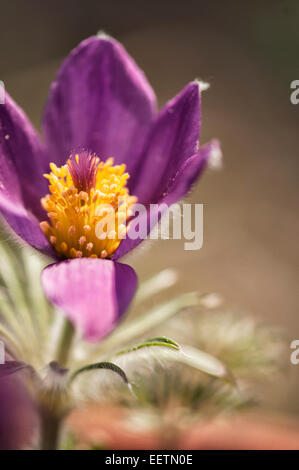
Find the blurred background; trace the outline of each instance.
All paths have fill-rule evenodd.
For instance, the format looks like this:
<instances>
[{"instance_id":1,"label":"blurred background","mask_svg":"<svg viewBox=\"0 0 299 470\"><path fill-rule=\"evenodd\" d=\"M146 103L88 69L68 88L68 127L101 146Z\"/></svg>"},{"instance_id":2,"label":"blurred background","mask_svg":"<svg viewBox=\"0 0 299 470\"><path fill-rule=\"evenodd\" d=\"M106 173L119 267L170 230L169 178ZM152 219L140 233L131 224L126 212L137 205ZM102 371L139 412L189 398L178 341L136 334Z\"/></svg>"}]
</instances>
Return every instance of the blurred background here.
<instances>
[{"instance_id":1,"label":"blurred background","mask_svg":"<svg viewBox=\"0 0 299 470\"><path fill-rule=\"evenodd\" d=\"M142 279L168 266L177 268L180 274L179 291L194 290L221 293L228 305L247 312L269 323L283 327L289 340L299 339L298 285L299 265L298 237L299 233L298 202L298 139L299 107L290 103L290 82L299 78L299 3L295 0L254 0L250 2L226 1L176 0L152 1L48 0L1 0L0 57L0 79L4 81L7 90L26 111L38 127L50 84L63 57L84 38L103 30L120 40L144 71L156 92L161 106L189 81L199 78L210 83L211 87L203 96L203 119L201 143L215 136L221 140L224 154L224 170L217 172L207 171L190 196L189 202L204 203L204 247L199 251L183 251L183 241L162 241L146 244L130 260ZM299 413L299 366L289 365L279 387L269 393L272 407L292 413Z\"/></svg>"}]
</instances>

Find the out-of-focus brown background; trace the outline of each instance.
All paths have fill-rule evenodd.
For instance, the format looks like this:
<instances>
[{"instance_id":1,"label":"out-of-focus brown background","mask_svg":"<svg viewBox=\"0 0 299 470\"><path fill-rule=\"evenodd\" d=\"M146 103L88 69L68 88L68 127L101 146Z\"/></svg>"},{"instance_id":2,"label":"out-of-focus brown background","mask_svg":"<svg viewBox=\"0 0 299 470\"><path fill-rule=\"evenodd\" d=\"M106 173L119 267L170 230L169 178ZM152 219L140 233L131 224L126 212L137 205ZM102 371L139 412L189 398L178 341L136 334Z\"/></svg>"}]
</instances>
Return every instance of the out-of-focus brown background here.
<instances>
[{"instance_id":1,"label":"out-of-focus brown background","mask_svg":"<svg viewBox=\"0 0 299 470\"><path fill-rule=\"evenodd\" d=\"M297 0L239 2L235 1L168 0L164 1L83 0L1 0L0 57L0 76L9 92L25 109L38 127L49 85L61 60L80 40L102 29L122 41L139 65L143 68L156 92L161 106L189 81L197 77L211 83L211 89L204 93L202 143L215 136L223 143L224 167L222 172L206 172L188 200L205 203L204 224L204 246L199 252L183 251L183 241L161 241L146 245L130 260L142 279L167 266L178 268L181 276L179 290L217 291L224 296L228 305L235 306L267 321L284 327L290 340L299 338L298 284L299 264L298 240L299 230L298 205L298 143L299 105L295 106L290 103L290 82L299 78L299 4ZM275 406L291 412L299 412L299 366L290 365L272 399Z\"/></svg>"}]
</instances>

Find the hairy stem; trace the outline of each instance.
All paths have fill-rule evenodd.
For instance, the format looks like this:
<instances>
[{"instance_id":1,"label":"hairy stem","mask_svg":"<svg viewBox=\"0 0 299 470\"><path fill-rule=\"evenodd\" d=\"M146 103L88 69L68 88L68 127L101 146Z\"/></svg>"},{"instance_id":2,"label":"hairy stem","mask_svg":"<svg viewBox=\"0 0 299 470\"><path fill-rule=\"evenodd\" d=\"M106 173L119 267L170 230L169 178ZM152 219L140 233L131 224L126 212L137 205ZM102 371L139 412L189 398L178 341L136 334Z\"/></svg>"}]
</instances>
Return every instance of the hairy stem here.
<instances>
[{"instance_id":1,"label":"hairy stem","mask_svg":"<svg viewBox=\"0 0 299 470\"><path fill-rule=\"evenodd\" d=\"M67 390L58 388L53 379L53 388L50 383L49 389L43 391L40 412L40 450L54 450L58 448L60 430L63 419L66 413L63 395ZM61 368L65 368L68 364L69 358L71 351L72 343L75 331L73 325L67 320L65 320L61 332L57 348L55 359Z\"/></svg>"},{"instance_id":2,"label":"hairy stem","mask_svg":"<svg viewBox=\"0 0 299 470\"><path fill-rule=\"evenodd\" d=\"M49 413L41 413L41 422L40 424L41 428L40 433L41 431L40 444L40 450L56 450L58 446L59 440L59 435L61 422L61 418L57 417L56 415L52 415Z\"/></svg>"},{"instance_id":3,"label":"hairy stem","mask_svg":"<svg viewBox=\"0 0 299 470\"><path fill-rule=\"evenodd\" d=\"M56 356L56 360L59 364L62 367L68 366L67 365L71 349L73 339L75 331L73 326L71 322L67 320L65 320L61 333L57 349Z\"/></svg>"}]
</instances>

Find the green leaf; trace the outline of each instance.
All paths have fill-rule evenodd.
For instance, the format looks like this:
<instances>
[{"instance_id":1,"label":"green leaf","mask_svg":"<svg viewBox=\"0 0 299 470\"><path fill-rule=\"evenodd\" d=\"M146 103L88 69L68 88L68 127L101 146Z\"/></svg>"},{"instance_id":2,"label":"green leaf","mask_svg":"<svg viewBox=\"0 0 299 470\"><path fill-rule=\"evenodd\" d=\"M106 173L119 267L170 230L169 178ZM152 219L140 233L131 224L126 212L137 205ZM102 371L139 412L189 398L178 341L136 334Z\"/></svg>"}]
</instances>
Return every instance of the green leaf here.
<instances>
[{"instance_id":1,"label":"green leaf","mask_svg":"<svg viewBox=\"0 0 299 470\"><path fill-rule=\"evenodd\" d=\"M161 337L157 337L146 340L149 342L162 342L167 344L173 347L178 350L179 348L180 350L180 346L177 342L170 338L163 336Z\"/></svg>"},{"instance_id":2,"label":"green leaf","mask_svg":"<svg viewBox=\"0 0 299 470\"><path fill-rule=\"evenodd\" d=\"M159 347L155 353L155 358L180 363L186 365L211 376L235 384L235 380L232 374L225 364L217 358L205 352L190 346L181 346L171 339L163 337L156 337L123 349L115 353L112 357L115 359L122 355L129 354L144 348Z\"/></svg>"},{"instance_id":3,"label":"green leaf","mask_svg":"<svg viewBox=\"0 0 299 470\"><path fill-rule=\"evenodd\" d=\"M158 353L159 357L168 360L181 363L198 370L204 373L217 378L222 379L231 383L235 384L235 381L231 373L224 363L217 358L205 352L193 347L189 346L182 346L178 352L172 351L167 351L167 355L163 350Z\"/></svg>"},{"instance_id":4,"label":"green leaf","mask_svg":"<svg viewBox=\"0 0 299 470\"><path fill-rule=\"evenodd\" d=\"M100 362L96 363L90 364L81 368L80 368L74 372L70 378L69 382L71 383L77 376L85 372L101 369L111 370L113 372L117 373L122 379L126 385L130 387L129 381L125 373L120 367L115 364L111 362Z\"/></svg>"},{"instance_id":5,"label":"green leaf","mask_svg":"<svg viewBox=\"0 0 299 470\"><path fill-rule=\"evenodd\" d=\"M141 283L134 300L135 304L139 302L142 302L147 299L151 297L165 289L169 288L177 282L178 276L175 270L170 268L161 271L157 273L149 279Z\"/></svg>"},{"instance_id":6,"label":"green leaf","mask_svg":"<svg viewBox=\"0 0 299 470\"><path fill-rule=\"evenodd\" d=\"M178 351L180 349L180 345L173 340L169 338L165 337L155 337L157 338L152 338L142 342L125 348L113 354L113 357L115 357L137 351L143 348L155 347L170 348Z\"/></svg>"},{"instance_id":7,"label":"green leaf","mask_svg":"<svg viewBox=\"0 0 299 470\"><path fill-rule=\"evenodd\" d=\"M42 286L40 281L41 273L46 264L44 260L39 254L34 252L29 249L23 249L21 252L23 260L26 280L27 280L27 287L30 309L34 315L34 320L37 325L43 341L47 338L48 330L51 319L52 308L47 301L43 291Z\"/></svg>"},{"instance_id":8,"label":"green leaf","mask_svg":"<svg viewBox=\"0 0 299 470\"><path fill-rule=\"evenodd\" d=\"M3 245L0 242L0 257L1 261L0 268L0 276L6 287L14 307L22 322L24 333L23 335L28 339L30 338L30 342L34 344L38 348L38 338L34 322L31 313L30 307L27 302L24 279L22 279L20 265L17 265L12 252L9 248L5 249Z\"/></svg>"}]
</instances>

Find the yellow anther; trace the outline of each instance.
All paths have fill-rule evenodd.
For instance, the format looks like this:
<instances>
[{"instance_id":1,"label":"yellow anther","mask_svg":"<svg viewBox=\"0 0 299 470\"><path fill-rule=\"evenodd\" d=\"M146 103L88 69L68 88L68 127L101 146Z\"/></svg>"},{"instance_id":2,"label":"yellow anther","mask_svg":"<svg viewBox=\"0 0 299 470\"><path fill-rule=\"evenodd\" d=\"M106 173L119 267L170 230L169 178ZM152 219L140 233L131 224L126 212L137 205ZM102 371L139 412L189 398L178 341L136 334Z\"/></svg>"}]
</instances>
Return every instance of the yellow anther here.
<instances>
[{"instance_id":1,"label":"yellow anther","mask_svg":"<svg viewBox=\"0 0 299 470\"><path fill-rule=\"evenodd\" d=\"M83 229L86 234L90 232L91 230L91 229L90 225L85 225L84 224Z\"/></svg>"},{"instance_id":2,"label":"yellow anther","mask_svg":"<svg viewBox=\"0 0 299 470\"><path fill-rule=\"evenodd\" d=\"M86 192L82 191L79 193L79 197L83 200L87 202L88 200L88 194Z\"/></svg>"},{"instance_id":3,"label":"yellow anther","mask_svg":"<svg viewBox=\"0 0 299 470\"><path fill-rule=\"evenodd\" d=\"M71 225L68 229L68 234L69 236L73 236L76 232L76 230L75 226Z\"/></svg>"},{"instance_id":4,"label":"yellow anther","mask_svg":"<svg viewBox=\"0 0 299 470\"><path fill-rule=\"evenodd\" d=\"M64 242L63 241L60 245L60 249L64 254L68 249L68 245Z\"/></svg>"},{"instance_id":5,"label":"yellow anther","mask_svg":"<svg viewBox=\"0 0 299 470\"><path fill-rule=\"evenodd\" d=\"M45 234L47 234L50 228L50 226L48 222L46 221L44 221L40 223L40 227Z\"/></svg>"},{"instance_id":6,"label":"yellow anther","mask_svg":"<svg viewBox=\"0 0 299 470\"><path fill-rule=\"evenodd\" d=\"M81 236L79 239L79 244L81 248L86 242L86 238L85 236Z\"/></svg>"}]
</instances>

